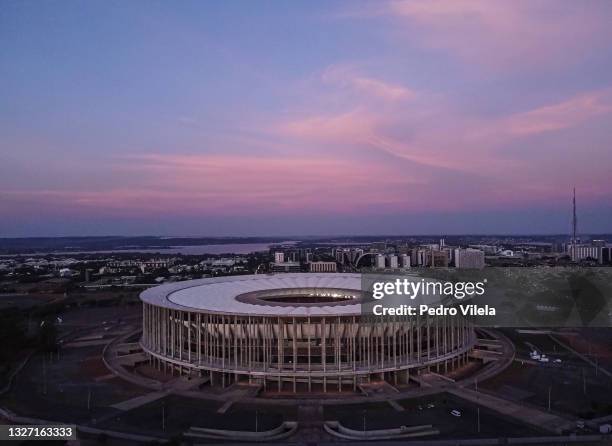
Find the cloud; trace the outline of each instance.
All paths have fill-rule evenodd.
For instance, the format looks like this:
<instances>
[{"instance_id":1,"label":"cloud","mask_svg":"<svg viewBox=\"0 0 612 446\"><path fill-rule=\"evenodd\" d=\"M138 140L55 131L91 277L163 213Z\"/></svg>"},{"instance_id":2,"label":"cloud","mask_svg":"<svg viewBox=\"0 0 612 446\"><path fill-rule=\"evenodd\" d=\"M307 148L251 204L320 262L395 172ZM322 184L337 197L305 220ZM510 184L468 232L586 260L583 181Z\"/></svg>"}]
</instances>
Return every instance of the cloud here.
<instances>
[{"instance_id":1,"label":"cloud","mask_svg":"<svg viewBox=\"0 0 612 446\"><path fill-rule=\"evenodd\" d=\"M505 1L499 0L393 0L371 13L376 16L384 14L398 19L398 28L405 37L424 46L449 52L465 61L497 70L536 69L545 66L557 66L577 61L595 47L604 48L612 37L612 29L609 25L609 19L612 9L609 1L583 3L552 0L527 0Z\"/></svg>"},{"instance_id":2,"label":"cloud","mask_svg":"<svg viewBox=\"0 0 612 446\"><path fill-rule=\"evenodd\" d=\"M369 153L379 153L395 160L376 159L378 163L397 163L409 172L420 172L425 177L420 179L433 185L439 178L447 178L449 174L467 176L468 181L488 181L506 189L506 198L518 192L516 182L521 182L521 188L530 199L561 194L559 182L572 178L587 187L587 177L596 185L608 175L600 162L591 162L598 157L596 144L588 149L593 155L588 156L585 148L583 166L589 165L588 175L573 172L571 163L558 162L558 170L550 171L551 164L541 165L553 150L558 156L567 149L563 132L580 131L585 125L600 121L612 113L612 90L604 89L584 92L553 102L505 115L492 116L466 113L448 101L422 92L415 95L417 102L389 104L371 104L367 107L347 103L347 107L356 107L347 112L329 113L313 111L309 114L279 123L277 130L294 146L318 145L328 152L343 151L353 158L366 160ZM583 132L585 142L591 135ZM543 169L547 173L533 177Z\"/></svg>"},{"instance_id":3,"label":"cloud","mask_svg":"<svg viewBox=\"0 0 612 446\"><path fill-rule=\"evenodd\" d=\"M380 123L380 118L360 108L343 113L336 114L324 113L310 115L280 123L277 128L282 134L294 137L308 141L331 142L349 144L357 144L369 139L374 134L374 130Z\"/></svg>"},{"instance_id":4,"label":"cloud","mask_svg":"<svg viewBox=\"0 0 612 446\"><path fill-rule=\"evenodd\" d=\"M321 76L323 82L329 84L351 89L353 94L358 95L364 95L367 97L380 99L386 101L396 101L409 99L414 97L414 91L401 85L388 82L372 77L362 75L355 67L345 64L332 65L325 69Z\"/></svg>"},{"instance_id":5,"label":"cloud","mask_svg":"<svg viewBox=\"0 0 612 446\"><path fill-rule=\"evenodd\" d=\"M583 93L564 101L551 105L547 105L525 112L516 114L504 120L502 124L510 135L524 136L565 129L579 125L590 119L612 112L612 90L605 90Z\"/></svg>"},{"instance_id":6,"label":"cloud","mask_svg":"<svg viewBox=\"0 0 612 446\"><path fill-rule=\"evenodd\" d=\"M146 154L127 156L117 160L114 169L119 181L110 183L104 190L46 188L4 191L0 193L0 202L11 202L4 209L15 210L16 206L35 212L41 209L55 209L87 215L91 213L164 214L175 212L180 214L251 215L263 215L267 213L290 212L302 214L314 211L326 211L340 213L372 207L373 203L382 208L396 205L404 200L400 192L416 182L415 177L402 177L386 166L365 164L345 159L313 157L265 157L209 154L205 155L193 154ZM135 186L128 188L122 185L121 179L130 177ZM372 185L371 178L386 178L381 182Z\"/></svg>"}]
</instances>

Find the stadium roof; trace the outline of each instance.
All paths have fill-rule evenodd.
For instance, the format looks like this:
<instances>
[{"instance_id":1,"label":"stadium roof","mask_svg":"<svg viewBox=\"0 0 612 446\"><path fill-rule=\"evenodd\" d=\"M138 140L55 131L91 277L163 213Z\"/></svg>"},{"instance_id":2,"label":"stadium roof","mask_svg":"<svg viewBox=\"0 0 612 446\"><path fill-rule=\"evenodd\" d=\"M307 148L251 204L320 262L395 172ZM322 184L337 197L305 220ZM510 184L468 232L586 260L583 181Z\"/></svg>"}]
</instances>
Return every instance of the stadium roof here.
<instances>
[{"instance_id":1,"label":"stadium roof","mask_svg":"<svg viewBox=\"0 0 612 446\"><path fill-rule=\"evenodd\" d=\"M361 294L361 274L327 273L290 273L288 274L231 276L178 282L166 284L145 290L140 297L145 303L185 311L226 314L272 316L316 316L361 315L361 306L359 301L310 303L304 304L297 302L271 302L255 298L245 298L245 294L260 295L273 290L286 290L289 295L296 293L333 293L337 291L343 294L350 294L353 290L357 299Z\"/></svg>"}]
</instances>

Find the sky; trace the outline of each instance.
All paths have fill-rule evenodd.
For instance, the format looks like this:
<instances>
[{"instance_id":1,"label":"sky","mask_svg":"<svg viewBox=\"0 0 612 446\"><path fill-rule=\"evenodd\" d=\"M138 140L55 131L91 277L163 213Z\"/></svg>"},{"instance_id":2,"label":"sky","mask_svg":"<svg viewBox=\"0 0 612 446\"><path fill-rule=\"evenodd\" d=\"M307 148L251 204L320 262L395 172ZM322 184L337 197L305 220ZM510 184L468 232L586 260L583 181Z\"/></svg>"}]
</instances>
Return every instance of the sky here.
<instances>
[{"instance_id":1,"label":"sky","mask_svg":"<svg viewBox=\"0 0 612 446\"><path fill-rule=\"evenodd\" d=\"M256 236L364 234L570 233L572 187L576 188L580 233L612 233L612 2L551 0L263 1L143 1L3 0L0 4L0 236L131 235Z\"/></svg>"}]
</instances>

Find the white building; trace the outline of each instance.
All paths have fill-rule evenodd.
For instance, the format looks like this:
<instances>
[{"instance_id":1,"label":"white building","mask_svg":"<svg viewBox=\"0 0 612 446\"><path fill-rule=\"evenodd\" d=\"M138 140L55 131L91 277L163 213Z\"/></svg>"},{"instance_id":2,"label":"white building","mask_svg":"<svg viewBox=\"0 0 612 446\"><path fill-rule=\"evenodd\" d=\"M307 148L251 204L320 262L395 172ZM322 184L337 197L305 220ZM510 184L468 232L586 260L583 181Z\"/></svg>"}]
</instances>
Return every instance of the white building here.
<instances>
[{"instance_id":1,"label":"white building","mask_svg":"<svg viewBox=\"0 0 612 446\"><path fill-rule=\"evenodd\" d=\"M274 263L284 263L285 259L284 252L275 252L274 255Z\"/></svg>"},{"instance_id":2,"label":"white building","mask_svg":"<svg viewBox=\"0 0 612 446\"><path fill-rule=\"evenodd\" d=\"M382 269L386 268L385 267L385 257L381 254L377 254L375 258L375 268Z\"/></svg>"},{"instance_id":3,"label":"white building","mask_svg":"<svg viewBox=\"0 0 612 446\"><path fill-rule=\"evenodd\" d=\"M337 268L336 262L316 261L318 262L311 262L309 265L309 271L312 272L336 272Z\"/></svg>"},{"instance_id":4,"label":"white building","mask_svg":"<svg viewBox=\"0 0 612 446\"><path fill-rule=\"evenodd\" d=\"M570 244L568 247L569 253L572 261L577 262L588 259L597 260L600 264L602 261L602 246L583 245L579 244L573 245Z\"/></svg>"},{"instance_id":5,"label":"white building","mask_svg":"<svg viewBox=\"0 0 612 446\"><path fill-rule=\"evenodd\" d=\"M484 268L485 264L485 255L483 251L469 248L465 249L457 248L459 249L455 249L455 267L460 268L464 268L479 269Z\"/></svg>"},{"instance_id":6,"label":"white building","mask_svg":"<svg viewBox=\"0 0 612 446\"><path fill-rule=\"evenodd\" d=\"M64 278L69 277L71 277L74 273L74 271L68 268L63 268L59 270L59 276Z\"/></svg>"}]
</instances>

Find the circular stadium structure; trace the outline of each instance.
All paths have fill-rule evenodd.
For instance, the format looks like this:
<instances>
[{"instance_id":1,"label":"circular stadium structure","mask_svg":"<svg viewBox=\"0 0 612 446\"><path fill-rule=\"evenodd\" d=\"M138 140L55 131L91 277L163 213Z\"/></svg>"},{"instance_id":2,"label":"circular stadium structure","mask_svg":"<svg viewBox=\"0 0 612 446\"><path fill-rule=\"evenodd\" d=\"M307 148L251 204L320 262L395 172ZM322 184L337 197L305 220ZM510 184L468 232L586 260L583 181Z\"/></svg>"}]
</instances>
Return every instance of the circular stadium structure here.
<instances>
[{"instance_id":1,"label":"circular stadium structure","mask_svg":"<svg viewBox=\"0 0 612 446\"><path fill-rule=\"evenodd\" d=\"M143 333L140 343L151 362L167 372L207 378L212 386L226 386L235 382L256 383L271 391L322 392L356 390L360 384L378 380L386 380L395 384L408 382L411 375L427 370L445 373L465 363L476 339L474 329L468 321L459 317L440 317L410 316L376 317L362 313L361 303L367 298L361 294L361 274L322 274L289 274L235 276L187 281L163 285L146 290L140 295L143 302Z\"/></svg>"}]
</instances>

